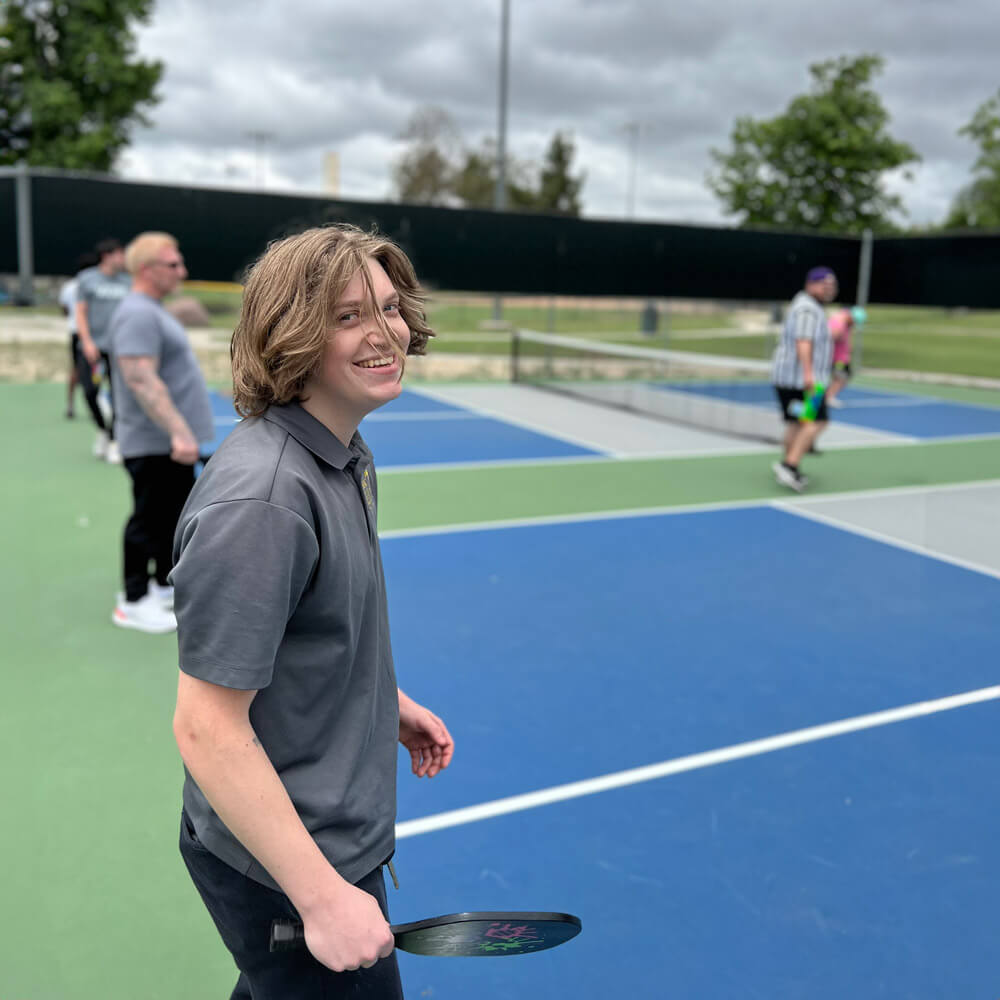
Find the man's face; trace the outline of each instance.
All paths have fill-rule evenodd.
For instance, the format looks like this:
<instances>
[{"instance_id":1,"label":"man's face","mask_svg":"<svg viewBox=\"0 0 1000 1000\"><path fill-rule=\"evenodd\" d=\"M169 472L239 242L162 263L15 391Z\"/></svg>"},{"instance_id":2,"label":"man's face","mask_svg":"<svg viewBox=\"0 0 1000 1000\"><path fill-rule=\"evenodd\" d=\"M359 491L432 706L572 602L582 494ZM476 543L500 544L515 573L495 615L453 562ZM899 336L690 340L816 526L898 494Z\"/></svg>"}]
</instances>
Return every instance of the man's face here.
<instances>
[{"instance_id":1,"label":"man's face","mask_svg":"<svg viewBox=\"0 0 1000 1000\"><path fill-rule=\"evenodd\" d=\"M178 249L173 246L163 246L154 260L146 265L144 269L147 277L161 298L173 292L187 276L184 260Z\"/></svg>"},{"instance_id":2,"label":"man's face","mask_svg":"<svg viewBox=\"0 0 1000 1000\"><path fill-rule=\"evenodd\" d=\"M808 283L806 289L808 293L821 302L828 303L832 302L836 297L838 290L838 283L836 277L831 274L820 280Z\"/></svg>"},{"instance_id":3,"label":"man's face","mask_svg":"<svg viewBox=\"0 0 1000 1000\"><path fill-rule=\"evenodd\" d=\"M354 421L400 395L401 365L376 319L378 309L395 337L397 348L406 353L411 334L399 310L399 297L388 275L377 260L369 258L367 263L375 296L374 303L368 295L362 275L359 271L347 285L335 309L335 327L331 330L319 372L311 379L310 393L321 399L329 410Z\"/></svg>"},{"instance_id":4,"label":"man's face","mask_svg":"<svg viewBox=\"0 0 1000 1000\"><path fill-rule=\"evenodd\" d=\"M124 248L119 248L107 254L105 254L101 261L101 266L111 274L117 274L124 270Z\"/></svg>"}]
</instances>

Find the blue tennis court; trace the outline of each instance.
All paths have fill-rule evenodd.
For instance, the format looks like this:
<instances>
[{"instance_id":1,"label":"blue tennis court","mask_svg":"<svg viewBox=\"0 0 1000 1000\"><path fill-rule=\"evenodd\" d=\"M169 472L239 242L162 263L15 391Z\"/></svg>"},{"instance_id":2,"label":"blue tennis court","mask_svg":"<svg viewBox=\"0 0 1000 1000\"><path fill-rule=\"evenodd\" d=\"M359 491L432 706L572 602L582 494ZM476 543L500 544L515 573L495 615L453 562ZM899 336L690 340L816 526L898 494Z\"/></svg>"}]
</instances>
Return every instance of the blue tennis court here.
<instances>
[{"instance_id":1,"label":"blue tennis court","mask_svg":"<svg viewBox=\"0 0 1000 1000\"><path fill-rule=\"evenodd\" d=\"M598 455L595 450L502 420L442 402L415 392L404 391L399 398L366 418L360 428L381 469L403 466L500 461L552 459ZM216 438L203 454L212 454L238 421L230 399L212 392Z\"/></svg>"},{"instance_id":2,"label":"blue tennis court","mask_svg":"<svg viewBox=\"0 0 1000 1000\"><path fill-rule=\"evenodd\" d=\"M764 506L725 510L384 538L399 683L447 719L458 748L452 771L428 783L400 774L399 892L391 897L395 921L471 909L566 909L584 918L584 936L553 953L494 963L401 956L404 978L413 997L673 996L698 998L987 996L996 991L991 889L998 877L994 767L1000 745L994 704L987 702L611 787L585 790L511 812L503 803L475 822L440 817L441 829L421 833L414 821L446 812L933 699L979 690L995 682L1000 640L991 623L1000 593L1000 580ZM429 620L415 593L430 593L449 614Z\"/></svg>"},{"instance_id":3,"label":"blue tennis court","mask_svg":"<svg viewBox=\"0 0 1000 1000\"><path fill-rule=\"evenodd\" d=\"M889 432L927 440L944 437L1000 434L1000 408L963 403L905 393L893 393L851 385L839 395L845 406L833 412L831 420L870 430ZM777 411L774 389L770 384L759 382L744 382L692 381L661 384L656 388Z\"/></svg>"}]
</instances>

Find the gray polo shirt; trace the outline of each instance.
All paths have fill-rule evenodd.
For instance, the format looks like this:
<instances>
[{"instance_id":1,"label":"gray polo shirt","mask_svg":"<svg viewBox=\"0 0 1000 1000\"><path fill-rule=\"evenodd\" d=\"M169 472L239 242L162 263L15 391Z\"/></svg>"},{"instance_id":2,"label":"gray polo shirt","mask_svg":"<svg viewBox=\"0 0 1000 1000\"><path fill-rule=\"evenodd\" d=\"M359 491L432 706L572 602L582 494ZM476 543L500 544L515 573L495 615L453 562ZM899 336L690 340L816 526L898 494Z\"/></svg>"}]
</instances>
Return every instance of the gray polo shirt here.
<instances>
[{"instance_id":1,"label":"gray polo shirt","mask_svg":"<svg viewBox=\"0 0 1000 1000\"><path fill-rule=\"evenodd\" d=\"M211 442L215 436L214 418L206 384L184 328L158 301L144 294L132 291L123 299L112 320L112 353L115 359L124 356L150 356L156 358L159 377L165 384L173 404L185 419L198 442ZM117 363L112 363L112 384L115 409L114 431L124 458L154 455L170 455L170 435L147 415L124 380Z\"/></svg>"},{"instance_id":2,"label":"gray polo shirt","mask_svg":"<svg viewBox=\"0 0 1000 1000\"><path fill-rule=\"evenodd\" d=\"M123 271L111 276L105 275L97 266L83 270L77 277L77 301L86 303L88 328L96 346L104 353L110 353L110 327L112 316L123 299L130 291L132 280L130 275Z\"/></svg>"},{"instance_id":3,"label":"gray polo shirt","mask_svg":"<svg viewBox=\"0 0 1000 1000\"><path fill-rule=\"evenodd\" d=\"M304 823L325 856L346 880L356 881L390 857L394 849L397 745L399 731L398 698L389 633L385 585L376 528L377 494L372 456L357 433L348 448L295 402L239 423L207 464L183 510L175 536L173 573L181 671L220 686L258 691L250 710L250 721ZM202 844L230 866L273 889L275 882L218 818L190 775L185 773L183 802Z\"/></svg>"}]
</instances>

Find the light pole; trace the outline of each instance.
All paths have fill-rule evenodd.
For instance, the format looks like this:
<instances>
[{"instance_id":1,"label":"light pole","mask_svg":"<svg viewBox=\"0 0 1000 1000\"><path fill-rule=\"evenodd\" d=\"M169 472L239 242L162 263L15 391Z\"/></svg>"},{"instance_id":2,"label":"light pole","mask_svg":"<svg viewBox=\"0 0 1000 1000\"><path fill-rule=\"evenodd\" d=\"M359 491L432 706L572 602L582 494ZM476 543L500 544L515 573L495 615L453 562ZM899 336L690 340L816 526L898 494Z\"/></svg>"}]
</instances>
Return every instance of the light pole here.
<instances>
[{"instance_id":1,"label":"light pole","mask_svg":"<svg viewBox=\"0 0 1000 1000\"><path fill-rule=\"evenodd\" d=\"M639 141L641 127L639 122L632 121L625 124L624 129L630 136L629 145L629 156L630 157L628 183L626 197L626 217L633 218L635 213L635 205L637 170Z\"/></svg>"},{"instance_id":2,"label":"light pole","mask_svg":"<svg viewBox=\"0 0 1000 1000\"><path fill-rule=\"evenodd\" d=\"M509 46L510 0L501 0L501 32L498 77L498 129L496 171L496 182L494 194L494 208L499 212L505 211L507 205L506 190L506 152L507 106ZM502 297L498 294L494 297L493 312L493 321L500 321L502 317Z\"/></svg>"},{"instance_id":3,"label":"light pole","mask_svg":"<svg viewBox=\"0 0 1000 1000\"><path fill-rule=\"evenodd\" d=\"M263 158L266 154L264 146L274 138L274 133L263 131L247 131L245 134L254 141L255 169L255 186L260 187L266 187L266 163Z\"/></svg>"}]
</instances>

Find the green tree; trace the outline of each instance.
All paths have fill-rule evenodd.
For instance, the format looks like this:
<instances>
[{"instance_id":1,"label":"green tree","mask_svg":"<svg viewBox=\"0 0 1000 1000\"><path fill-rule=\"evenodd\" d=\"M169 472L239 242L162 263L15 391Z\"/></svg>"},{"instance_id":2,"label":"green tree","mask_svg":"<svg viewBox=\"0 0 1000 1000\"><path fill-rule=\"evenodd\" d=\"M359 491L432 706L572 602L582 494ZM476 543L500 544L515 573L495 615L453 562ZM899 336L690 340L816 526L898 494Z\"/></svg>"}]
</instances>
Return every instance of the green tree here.
<instances>
[{"instance_id":1,"label":"green tree","mask_svg":"<svg viewBox=\"0 0 1000 1000\"><path fill-rule=\"evenodd\" d=\"M399 138L410 143L409 147L396 162L392 169L395 192L400 201L426 204L448 204L452 201L456 175L455 162L461 151L461 139L453 119L444 109L434 106L420 107L413 115Z\"/></svg>"},{"instance_id":2,"label":"green tree","mask_svg":"<svg viewBox=\"0 0 1000 1000\"><path fill-rule=\"evenodd\" d=\"M489 208L494 205L497 172L495 139L487 137L476 147L465 147L453 118L440 107L428 106L417 109L400 137L410 144L393 166L394 191L399 200L428 204ZM569 173L575 148L570 137L556 133L551 142L542 167L508 154L505 166L506 200L508 209L552 211L578 215L580 210L579 193L584 177Z\"/></svg>"},{"instance_id":3,"label":"green tree","mask_svg":"<svg viewBox=\"0 0 1000 1000\"><path fill-rule=\"evenodd\" d=\"M974 180L959 192L952 204L949 215L945 223L945 228L1000 228L1000 90L980 106L969 123L959 129L959 134L967 136L979 146L980 154L973 166Z\"/></svg>"},{"instance_id":4,"label":"green tree","mask_svg":"<svg viewBox=\"0 0 1000 1000\"><path fill-rule=\"evenodd\" d=\"M727 152L714 149L710 152L719 169L707 177L708 186L722 202L727 213L739 215L741 225L812 229L855 234L868 227L880 232L895 229L889 214L903 209L901 199L884 191L882 180L885 172L920 160L913 147L888 135L889 116L869 82L885 66L882 57L867 53L856 58L844 57L812 65L813 92L793 98L784 113L767 120L738 117L731 133L732 148Z\"/></svg>"},{"instance_id":5,"label":"green tree","mask_svg":"<svg viewBox=\"0 0 1000 1000\"><path fill-rule=\"evenodd\" d=\"M571 136L558 132L551 139L540 174L536 205L541 210L579 216L581 208L580 193L586 174L572 175L571 168L575 147Z\"/></svg>"},{"instance_id":6,"label":"green tree","mask_svg":"<svg viewBox=\"0 0 1000 1000\"><path fill-rule=\"evenodd\" d=\"M461 163L456 173L453 191L458 203L466 207L490 208L494 206L497 174L496 143L492 138L485 138L478 149L468 149L464 151ZM533 166L508 154L506 160L505 179L507 208L514 210L521 210L534 207L536 197Z\"/></svg>"},{"instance_id":7,"label":"green tree","mask_svg":"<svg viewBox=\"0 0 1000 1000\"><path fill-rule=\"evenodd\" d=\"M162 73L162 64L137 58L133 27L149 20L153 0L8 0L0 5L0 165L11 165L23 159L30 165L110 171L119 152L127 145L132 126L148 123L142 112L157 101L154 91Z\"/></svg>"}]
</instances>

